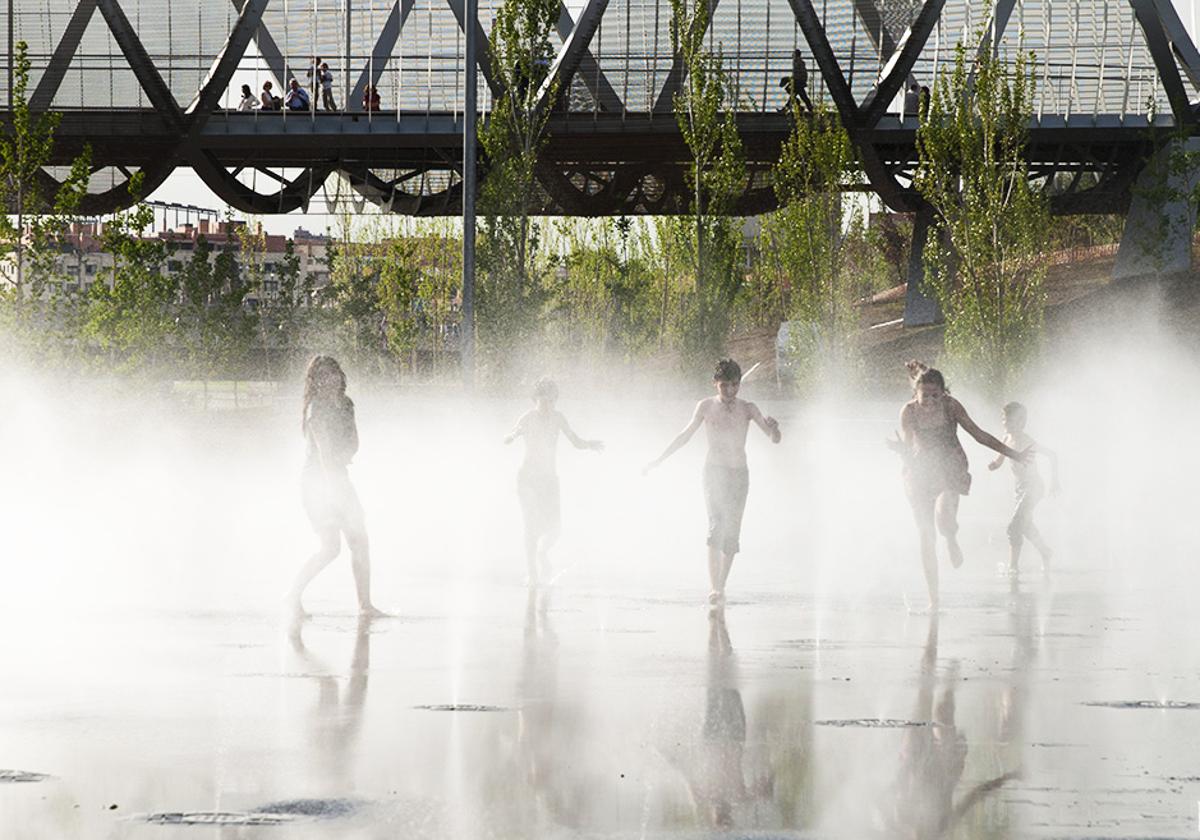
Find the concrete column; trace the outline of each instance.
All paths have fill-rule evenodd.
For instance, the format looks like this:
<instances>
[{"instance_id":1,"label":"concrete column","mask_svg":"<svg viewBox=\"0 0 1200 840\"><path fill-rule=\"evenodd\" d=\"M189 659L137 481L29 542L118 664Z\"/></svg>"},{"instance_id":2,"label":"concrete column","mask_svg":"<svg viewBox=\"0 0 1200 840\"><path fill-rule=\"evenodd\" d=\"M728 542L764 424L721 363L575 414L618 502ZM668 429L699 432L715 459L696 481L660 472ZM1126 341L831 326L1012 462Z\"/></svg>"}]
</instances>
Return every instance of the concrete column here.
<instances>
[{"instance_id":1,"label":"concrete column","mask_svg":"<svg viewBox=\"0 0 1200 840\"><path fill-rule=\"evenodd\" d=\"M1200 140L1189 139L1185 141L1172 141L1157 152L1147 163L1133 187L1130 206L1112 274L1114 280L1157 275L1167 276L1188 271L1191 266L1191 244L1197 209L1191 197L1200 180Z\"/></svg>"},{"instance_id":2,"label":"concrete column","mask_svg":"<svg viewBox=\"0 0 1200 840\"><path fill-rule=\"evenodd\" d=\"M907 286L903 319L903 326L910 327L930 325L942 321L942 314L934 296L925 286L924 248L929 227L932 221L933 211L928 207L917 212L914 217L912 237L907 276Z\"/></svg>"}]
</instances>

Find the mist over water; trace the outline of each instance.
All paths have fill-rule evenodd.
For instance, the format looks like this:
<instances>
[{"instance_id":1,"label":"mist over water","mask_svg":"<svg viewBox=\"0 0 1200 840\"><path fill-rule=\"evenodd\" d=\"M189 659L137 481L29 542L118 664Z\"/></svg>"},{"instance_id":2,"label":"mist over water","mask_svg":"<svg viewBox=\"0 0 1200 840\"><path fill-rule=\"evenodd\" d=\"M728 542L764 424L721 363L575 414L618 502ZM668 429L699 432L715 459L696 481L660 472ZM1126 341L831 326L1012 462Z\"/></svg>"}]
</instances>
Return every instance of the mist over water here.
<instances>
[{"instance_id":1,"label":"mist over water","mask_svg":"<svg viewBox=\"0 0 1200 840\"><path fill-rule=\"evenodd\" d=\"M355 629L353 585L345 552L311 586L304 601L319 617L289 637L278 615L283 592L316 543L300 503L300 381L286 383L265 407L206 412L164 395L8 372L0 431L5 584L0 590L3 672L15 677L0 708L0 767L48 773L49 804L0 785L0 820L15 819L33 836L159 836L182 829L113 816L187 811L291 814L291 799L349 800L342 811L288 827L245 828L249 836L649 836L719 827L869 836L1083 836L1085 811L1110 828L1185 831L1194 817L1195 733L1184 713L1082 708L1089 701L1200 701L1194 650L1200 408L1200 356L1169 302L1143 290L1052 332L1043 358L1012 398L1029 407L1028 433L1058 453L1063 492L1038 506L1038 526L1056 553L1047 581L1030 546L1019 585L999 578L1014 487L1010 470L987 471L992 454L961 433L974 481L958 515L966 564L950 570L939 540L944 615L935 623L904 608L925 602L916 535L895 456L883 445L908 394L903 369L888 394L785 400L770 382L749 382L741 394L781 421L782 444L749 430L750 494L724 622L708 619L701 474L705 431L648 477L640 475L708 394L677 381L653 393L565 375L558 407L581 436L605 441L602 454L559 447L564 532L551 558L559 577L550 593L528 595L515 481L522 445L501 442L530 400L378 386L348 371L362 442L350 472L367 512L375 603L401 618ZM948 383L983 429L1001 435L1000 406ZM977 789L977 807L935 832L934 823ZM458 704L484 710L443 713L413 708ZM732 804L713 791L740 788Z\"/></svg>"}]
</instances>

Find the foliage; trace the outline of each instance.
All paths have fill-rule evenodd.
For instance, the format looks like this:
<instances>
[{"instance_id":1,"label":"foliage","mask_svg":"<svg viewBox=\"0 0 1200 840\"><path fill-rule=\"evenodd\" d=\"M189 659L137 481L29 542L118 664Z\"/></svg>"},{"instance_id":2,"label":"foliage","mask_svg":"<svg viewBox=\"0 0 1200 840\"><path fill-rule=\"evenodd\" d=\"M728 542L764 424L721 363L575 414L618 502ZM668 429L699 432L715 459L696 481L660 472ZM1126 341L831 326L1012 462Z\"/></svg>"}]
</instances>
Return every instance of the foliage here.
<instances>
[{"instance_id":1,"label":"foliage","mask_svg":"<svg viewBox=\"0 0 1200 840\"><path fill-rule=\"evenodd\" d=\"M480 207L484 215L477 251L480 274L477 292L479 371L483 381L499 382L515 362L517 353L535 334L544 301L543 274L547 264L538 258L542 232L530 215L540 201L537 173L538 156L544 144L549 109L543 106L557 94L556 83L547 82L554 52L550 36L559 16L558 0L504 0L496 14L490 36L489 55L493 79L499 88L489 117L480 125L479 138L484 151L487 173L482 185Z\"/></svg>"},{"instance_id":2,"label":"foliage","mask_svg":"<svg viewBox=\"0 0 1200 840\"><path fill-rule=\"evenodd\" d=\"M671 0L670 32L672 49L681 61L685 75L672 101L677 123L691 154L689 178L692 186L690 227L672 221L661 228L693 265L694 284L683 338L685 363L690 367L706 367L710 360L720 354L729 326L733 302L745 276L741 232L736 220L727 215L746 182L745 159L733 112L736 93L731 75L725 69L721 50L711 51L703 43L711 12L707 0Z\"/></svg>"},{"instance_id":3,"label":"foliage","mask_svg":"<svg viewBox=\"0 0 1200 840\"><path fill-rule=\"evenodd\" d=\"M971 67L965 47L959 44L953 69L939 76L918 129L917 144L920 162L914 183L936 212L939 220L927 241L928 275L946 317L946 348L953 361L993 393L1001 394L1038 347L1046 298L1043 287L1049 218L1046 196L1031 182L1025 148L1035 82L1032 57L1019 51L1011 68L985 49Z\"/></svg>"},{"instance_id":4,"label":"foliage","mask_svg":"<svg viewBox=\"0 0 1200 840\"><path fill-rule=\"evenodd\" d=\"M71 165L62 183L48 194L49 179L42 168L50 161L60 114L52 112L37 114L30 109L27 96L31 66L26 41L17 41L12 58L13 86L10 97L10 123L0 135L0 206L7 211L0 214L0 256L8 281L0 290L0 326L17 345L15 349L27 362L44 363L64 353L77 327L78 312L70 288L72 281L59 257L71 217L86 193L90 172L90 152L87 148Z\"/></svg>"},{"instance_id":5,"label":"foliage","mask_svg":"<svg viewBox=\"0 0 1200 840\"><path fill-rule=\"evenodd\" d=\"M852 242L865 236L866 222L863 205L845 200L843 186L857 181L860 174L853 145L837 114L821 101L810 115L796 101L792 102L792 131L783 144L779 160L773 172L773 184L781 208L765 222L760 238L765 273L773 275L770 284L780 294L781 309L797 328L791 332L793 371L801 384L812 384L818 379L841 382L858 361L849 337L858 324L854 304L862 295L861 272L852 273L848 258Z\"/></svg>"}]
</instances>

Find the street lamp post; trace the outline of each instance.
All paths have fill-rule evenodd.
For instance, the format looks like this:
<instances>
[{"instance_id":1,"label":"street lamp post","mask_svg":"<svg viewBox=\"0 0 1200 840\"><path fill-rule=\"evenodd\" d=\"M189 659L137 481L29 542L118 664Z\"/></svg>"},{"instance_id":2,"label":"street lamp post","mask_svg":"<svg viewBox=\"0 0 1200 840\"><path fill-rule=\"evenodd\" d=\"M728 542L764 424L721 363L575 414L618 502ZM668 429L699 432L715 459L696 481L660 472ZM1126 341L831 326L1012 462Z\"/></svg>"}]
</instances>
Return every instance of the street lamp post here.
<instances>
[{"instance_id":1,"label":"street lamp post","mask_svg":"<svg viewBox=\"0 0 1200 840\"><path fill-rule=\"evenodd\" d=\"M464 20L465 46L465 100L463 112L463 154L461 183L463 216L463 275L462 298L461 355L464 384L469 388L473 385L475 370L474 292L475 288L475 217L476 173L476 123L478 110L477 77L477 44L476 33L478 13L478 0L466 0Z\"/></svg>"}]
</instances>

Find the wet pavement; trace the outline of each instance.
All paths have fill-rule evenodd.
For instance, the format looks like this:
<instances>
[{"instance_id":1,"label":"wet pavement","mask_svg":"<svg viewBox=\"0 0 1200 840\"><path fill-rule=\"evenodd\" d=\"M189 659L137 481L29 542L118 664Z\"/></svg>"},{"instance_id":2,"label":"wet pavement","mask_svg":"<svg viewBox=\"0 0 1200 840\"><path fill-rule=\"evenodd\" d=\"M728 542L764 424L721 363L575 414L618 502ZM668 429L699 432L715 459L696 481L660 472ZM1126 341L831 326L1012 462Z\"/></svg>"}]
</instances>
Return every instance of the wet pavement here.
<instances>
[{"instance_id":1,"label":"wet pavement","mask_svg":"<svg viewBox=\"0 0 1200 840\"><path fill-rule=\"evenodd\" d=\"M699 604L698 589L623 588L581 577L540 592L487 580L471 586L428 579L406 591L404 615L363 625L346 613L325 612L295 627L266 612L97 611L72 615L10 611L1 619L5 689L0 697L0 825L5 838L352 838L701 837L726 832L735 837L1024 838L1194 837L1200 796L1200 682L1187 592L1161 584L1099 586L1091 573L1071 569L1009 581L979 569L956 580L940 616L911 615L900 598L797 595L747 579L719 614Z\"/></svg>"}]
</instances>

